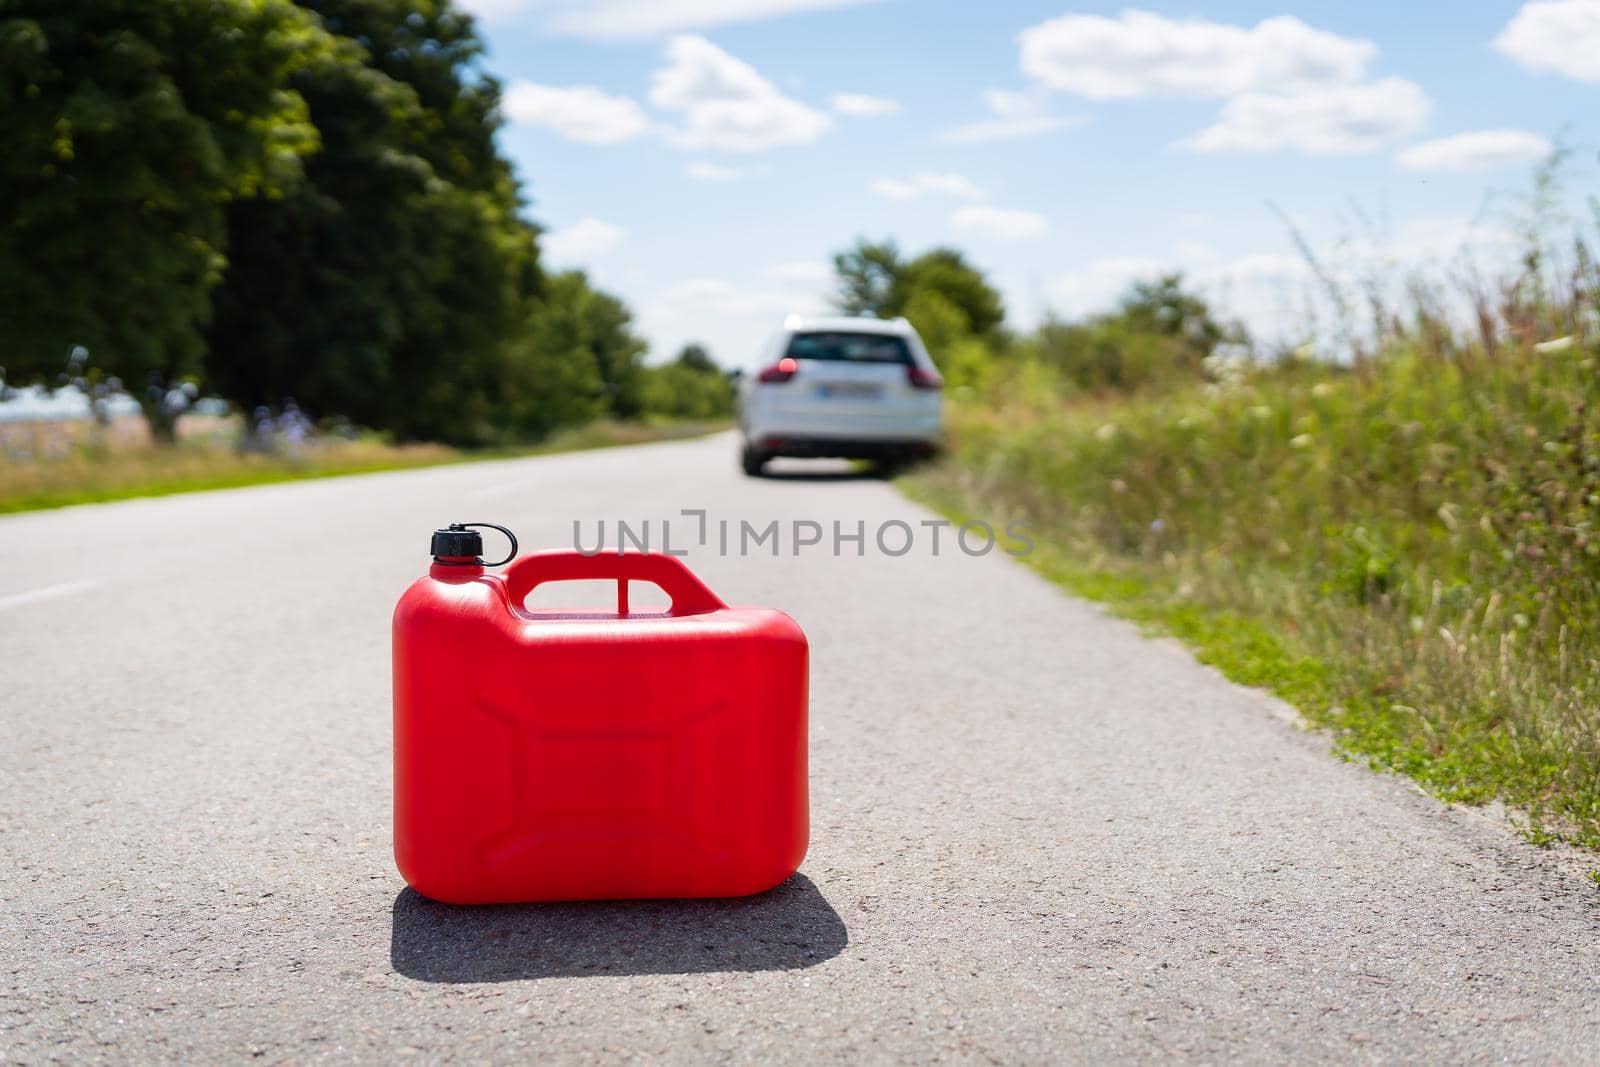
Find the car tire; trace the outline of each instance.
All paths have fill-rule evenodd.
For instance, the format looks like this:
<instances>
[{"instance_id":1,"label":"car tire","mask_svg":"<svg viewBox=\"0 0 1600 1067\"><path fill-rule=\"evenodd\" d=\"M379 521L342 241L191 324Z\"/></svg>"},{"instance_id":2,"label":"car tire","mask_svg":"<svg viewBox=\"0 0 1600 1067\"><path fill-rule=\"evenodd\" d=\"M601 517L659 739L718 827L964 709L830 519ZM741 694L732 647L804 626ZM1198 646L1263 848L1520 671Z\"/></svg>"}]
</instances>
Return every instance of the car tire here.
<instances>
[{"instance_id":1,"label":"car tire","mask_svg":"<svg viewBox=\"0 0 1600 1067\"><path fill-rule=\"evenodd\" d=\"M880 457L871 462L869 470L872 476L884 480L891 480L905 472L909 465L908 460L902 456Z\"/></svg>"},{"instance_id":2,"label":"car tire","mask_svg":"<svg viewBox=\"0 0 1600 1067\"><path fill-rule=\"evenodd\" d=\"M770 457L762 451L748 444L743 447L741 454L741 466L745 475L752 477L761 477L766 463Z\"/></svg>"}]
</instances>

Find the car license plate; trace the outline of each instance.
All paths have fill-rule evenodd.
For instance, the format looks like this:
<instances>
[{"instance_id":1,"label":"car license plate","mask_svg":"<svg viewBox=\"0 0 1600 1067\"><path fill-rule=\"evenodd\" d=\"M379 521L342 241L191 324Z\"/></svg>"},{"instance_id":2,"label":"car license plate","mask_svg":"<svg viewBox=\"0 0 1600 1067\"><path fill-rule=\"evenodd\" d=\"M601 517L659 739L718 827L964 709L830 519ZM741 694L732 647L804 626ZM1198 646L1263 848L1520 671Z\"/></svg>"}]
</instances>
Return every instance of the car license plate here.
<instances>
[{"instance_id":1,"label":"car license plate","mask_svg":"<svg viewBox=\"0 0 1600 1067\"><path fill-rule=\"evenodd\" d=\"M874 383L854 383L821 383L817 387L817 395L821 398L878 399L882 396L882 386Z\"/></svg>"}]
</instances>

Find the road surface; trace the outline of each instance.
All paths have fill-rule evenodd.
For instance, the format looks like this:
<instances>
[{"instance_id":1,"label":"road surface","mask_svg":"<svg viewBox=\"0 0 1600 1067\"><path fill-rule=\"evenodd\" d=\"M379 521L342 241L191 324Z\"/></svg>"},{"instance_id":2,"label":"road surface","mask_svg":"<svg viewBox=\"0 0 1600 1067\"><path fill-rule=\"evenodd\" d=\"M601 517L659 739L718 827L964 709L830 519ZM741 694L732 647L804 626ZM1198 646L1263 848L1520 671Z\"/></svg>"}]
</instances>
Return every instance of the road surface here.
<instances>
[{"instance_id":1,"label":"road surface","mask_svg":"<svg viewBox=\"0 0 1600 1067\"><path fill-rule=\"evenodd\" d=\"M738 476L730 437L127 502L0 519L0 1050L5 1062L282 1061L799 1062L1290 1061L1594 1062L1600 1051L1600 895L1569 862L1529 846L1480 813L1448 810L1402 781L1337 760L1279 706L1060 592L1001 553L969 557L945 538L936 557L920 523L933 517L880 481L822 474L755 481ZM784 607L812 637L812 848L798 878L770 895L742 901L452 909L406 891L390 860L389 616L396 597L425 567L429 531L451 520L506 522L534 548L570 545L574 518L592 543L597 521L674 519L674 548L697 531L682 509L706 509L710 536L689 561L726 600ZM920 536L903 557L824 545L774 557L716 550L718 520L877 527L898 518Z\"/></svg>"}]
</instances>

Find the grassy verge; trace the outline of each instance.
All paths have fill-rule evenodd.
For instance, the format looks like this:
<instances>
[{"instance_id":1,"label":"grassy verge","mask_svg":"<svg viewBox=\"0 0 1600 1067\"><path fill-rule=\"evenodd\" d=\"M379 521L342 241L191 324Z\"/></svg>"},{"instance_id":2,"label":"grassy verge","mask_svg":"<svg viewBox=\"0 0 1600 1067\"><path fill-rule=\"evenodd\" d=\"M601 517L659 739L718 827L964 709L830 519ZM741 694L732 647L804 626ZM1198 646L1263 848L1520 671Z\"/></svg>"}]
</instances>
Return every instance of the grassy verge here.
<instances>
[{"instance_id":1,"label":"grassy verge","mask_svg":"<svg viewBox=\"0 0 1600 1067\"><path fill-rule=\"evenodd\" d=\"M1259 372L1237 380L1113 400L956 407L951 456L907 481L913 494L952 515L1033 522L1036 567L1072 591L1189 644L1198 657L1238 681L1270 689L1334 734L1342 751L1377 768L1407 773L1440 798L1470 803L1500 798L1524 813L1529 837L1600 847L1600 389L1593 355L1575 349L1551 354L1513 353L1476 361L1400 357L1356 372L1307 368Z\"/></svg>"},{"instance_id":2,"label":"grassy verge","mask_svg":"<svg viewBox=\"0 0 1600 1067\"><path fill-rule=\"evenodd\" d=\"M233 448L235 432L228 426L190 436L170 448L156 449L142 440L34 442L26 449L13 440L10 458L0 458L0 514L79 504L462 462L602 448L697 436L723 429L724 423L682 422L651 424L599 422L557 434L538 445L515 449L470 452L432 444L393 445L374 437L317 440L272 454L244 454Z\"/></svg>"}]
</instances>

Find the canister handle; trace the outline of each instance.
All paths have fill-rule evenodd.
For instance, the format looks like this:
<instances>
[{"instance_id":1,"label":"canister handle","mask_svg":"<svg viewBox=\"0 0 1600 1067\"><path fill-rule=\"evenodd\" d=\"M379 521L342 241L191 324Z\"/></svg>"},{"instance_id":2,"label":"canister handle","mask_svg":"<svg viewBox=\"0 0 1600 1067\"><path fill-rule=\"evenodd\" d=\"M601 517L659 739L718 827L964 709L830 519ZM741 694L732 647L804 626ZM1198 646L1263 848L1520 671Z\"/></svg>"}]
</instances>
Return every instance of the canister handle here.
<instances>
[{"instance_id":1,"label":"canister handle","mask_svg":"<svg viewBox=\"0 0 1600 1067\"><path fill-rule=\"evenodd\" d=\"M557 581L594 580L616 580L618 584L618 614L629 614L627 587L629 581L648 582L661 588L673 602L669 613L676 615L700 614L726 608L726 604L713 592L677 557L658 553L628 553L602 552L590 555L570 550L551 550L524 555L502 573L510 603L519 607L536 586Z\"/></svg>"}]
</instances>

